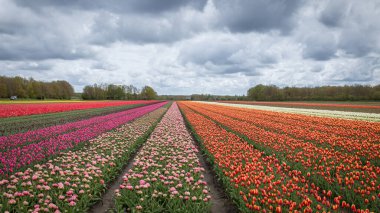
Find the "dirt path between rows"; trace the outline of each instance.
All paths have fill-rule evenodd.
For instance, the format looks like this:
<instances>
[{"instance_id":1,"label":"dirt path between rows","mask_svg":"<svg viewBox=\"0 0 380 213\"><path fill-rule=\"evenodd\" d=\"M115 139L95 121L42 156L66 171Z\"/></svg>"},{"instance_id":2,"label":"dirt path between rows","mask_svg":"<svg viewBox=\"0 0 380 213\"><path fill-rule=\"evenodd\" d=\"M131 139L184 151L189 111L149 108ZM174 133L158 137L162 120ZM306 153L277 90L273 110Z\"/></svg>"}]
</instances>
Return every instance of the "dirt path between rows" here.
<instances>
[{"instance_id":1,"label":"dirt path between rows","mask_svg":"<svg viewBox=\"0 0 380 213\"><path fill-rule=\"evenodd\" d=\"M109 184L106 191L102 196L100 201L99 201L90 208L89 213L103 213L108 212L113 209L114 205L114 203L113 198L115 194L114 191L119 188L119 187L123 182L123 177L133 166L134 161L135 157L139 152L143 146L145 144L142 144L130 157L127 164L124 166L116 180L115 180Z\"/></svg>"},{"instance_id":2,"label":"dirt path between rows","mask_svg":"<svg viewBox=\"0 0 380 213\"><path fill-rule=\"evenodd\" d=\"M202 152L196 139L193 136L193 142L194 140L196 146L199 151L197 155L202 167L205 169L204 176L205 180L207 183L209 187L211 196L211 205L212 203L211 212L214 213L232 213L239 212L238 209L234 203L228 198L222 185L217 179L217 177L215 173L212 169L212 167L210 163L205 160L206 157L201 154ZM187 128L189 132L191 131Z\"/></svg>"},{"instance_id":3,"label":"dirt path between rows","mask_svg":"<svg viewBox=\"0 0 380 213\"><path fill-rule=\"evenodd\" d=\"M114 205L114 199L113 201L115 189L119 189L119 187L123 182L123 177L133 166L134 160L136 156L140 151L145 143L143 143L134 151L136 152L132 152L126 165L125 164L121 171L119 175L115 180L108 184L105 193L103 194L101 198L98 202L91 206L88 212L91 213L101 213L112 212ZM167 110L166 110L161 117L155 127L155 129L159 122L161 122L162 117L166 114ZM154 129L149 133L149 134L147 138L149 138L152 133L153 133Z\"/></svg>"}]
</instances>

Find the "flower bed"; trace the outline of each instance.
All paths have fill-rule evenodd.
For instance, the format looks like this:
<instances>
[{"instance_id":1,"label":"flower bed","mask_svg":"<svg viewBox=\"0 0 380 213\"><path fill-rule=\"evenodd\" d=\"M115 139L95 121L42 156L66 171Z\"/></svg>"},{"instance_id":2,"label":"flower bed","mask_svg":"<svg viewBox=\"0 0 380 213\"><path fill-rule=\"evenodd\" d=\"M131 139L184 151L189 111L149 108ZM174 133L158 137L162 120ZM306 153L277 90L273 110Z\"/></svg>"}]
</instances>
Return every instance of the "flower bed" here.
<instances>
[{"instance_id":1,"label":"flower bed","mask_svg":"<svg viewBox=\"0 0 380 213\"><path fill-rule=\"evenodd\" d=\"M306 108L324 109L341 110L353 110L360 109L379 112L380 108L380 104L379 106L376 102L366 104L361 102L353 102L350 104L348 104L344 102L328 103L306 102L291 102L287 101L283 102L278 101L276 102L254 101L221 101L219 102L224 103L241 104L254 105L275 106L291 107Z\"/></svg>"},{"instance_id":2,"label":"flower bed","mask_svg":"<svg viewBox=\"0 0 380 213\"><path fill-rule=\"evenodd\" d=\"M133 211L154 212L163 212L172 210L178 212L207 212L210 205L209 201L210 199L209 190L202 173L204 170L201 166L196 154L198 151L190 134L187 130L183 119L176 104L173 104L156 128L135 158L132 169L125 174L123 184L120 185L120 189L116 191L115 203L117 212Z\"/></svg>"},{"instance_id":3,"label":"flower bed","mask_svg":"<svg viewBox=\"0 0 380 213\"><path fill-rule=\"evenodd\" d=\"M0 104L0 118L7 117L21 116L38 114L42 114L67 111L88 109L93 108L101 108L105 107L126 105L135 104L143 104L157 101L144 101L138 100L140 101L97 101L79 102L69 103L71 102L61 103L40 103L36 104L32 103L20 104Z\"/></svg>"},{"instance_id":4,"label":"flower bed","mask_svg":"<svg viewBox=\"0 0 380 213\"><path fill-rule=\"evenodd\" d=\"M252 130L262 129L288 136L298 139L303 140L307 143L311 142L319 147L327 148L340 151L352 155L358 156L363 159L372 161L376 165L380 165L380 135L380 123L367 122L363 121L350 121L339 119L308 116L268 111L240 108L242 109L225 106L215 105L201 105L196 108L208 111L227 118L231 118L239 120L246 125L249 125Z\"/></svg>"},{"instance_id":5,"label":"flower bed","mask_svg":"<svg viewBox=\"0 0 380 213\"><path fill-rule=\"evenodd\" d=\"M146 104L132 104L130 105L126 105L109 107L88 109L82 110L76 110L63 112L23 116L3 118L0 119L0 136L5 136L23 132L31 131L36 129L45 128L50 126L59 125L72 122L91 118L92 117L105 115L122 111L133 108L138 107L145 105Z\"/></svg>"},{"instance_id":6,"label":"flower bed","mask_svg":"<svg viewBox=\"0 0 380 213\"><path fill-rule=\"evenodd\" d=\"M222 103L210 102L206 102L211 104L228 106L240 108L256 109L261 110L290 113L297 114L309 115L321 117L344 118L342 119L360 120L378 122L380 121L380 113L356 112L343 111L331 110L315 109L299 108L295 108L279 107L259 105L241 104Z\"/></svg>"},{"instance_id":7,"label":"flower bed","mask_svg":"<svg viewBox=\"0 0 380 213\"><path fill-rule=\"evenodd\" d=\"M358 156L345 153L340 150L336 150L319 147L312 143L295 139L288 135L269 131L264 128L258 128L251 123L225 116L222 110L217 113L210 110L207 104L193 103L185 103L183 104L203 115L242 138L247 142L255 147L265 155L272 156L291 170L300 175L296 180L302 180L302 183L307 183L307 191L312 192L317 192L313 196L314 200L310 198L313 209L318 208L315 204L319 202L330 208L348 208L352 210L363 209L375 210L379 208L380 190L380 168L367 162L362 162ZM279 167L275 169L266 169L266 174L285 169ZM198 126L210 126L211 124L204 123ZM235 117L240 113L236 110L235 115L230 115ZM246 179L255 177L247 174ZM203 130L198 127L197 133ZM270 183L275 184L275 181L270 180ZM231 151L231 153L241 153ZM240 168L235 166L235 170Z\"/></svg>"},{"instance_id":8,"label":"flower bed","mask_svg":"<svg viewBox=\"0 0 380 213\"><path fill-rule=\"evenodd\" d=\"M108 131L145 114L165 105L165 102L155 104L141 107L125 111L104 116L95 117L90 119L58 126L50 127L33 131L5 137L0 143L2 144L2 149L6 149L6 151L0 152L0 163L1 161L0 175L6 173L11 173L16 169L44 159L60 152L60 151L72 148L79 144L97 136L104 132ZM32 138L32 141L39 141L30 143L28 138ZM70 129L74 129L73 131L65 133Z\"/></svg>"},{"instance_id":9,"label":"flower bed","mask_svg":"<svg viewBox=\"0 0 380 213\"><path fill-rule=\"evenodd\" d=\"M36 165L35 166L16 173L8 178L4 179L0 181L0 189L1 193L0 200L0 212L25 212L32 211L36 212L40 211L55 212L85 212L92 203L96 202L105 188L107 183L113 179L118 175L120 170L127 162L130 156L146 139L166 109L162 107L141 117L110 132L104 133L96 138L89 141L87 145L77 150L65 152L61 153L53 159L45 163Z\"/></svg>"}]
</instances>

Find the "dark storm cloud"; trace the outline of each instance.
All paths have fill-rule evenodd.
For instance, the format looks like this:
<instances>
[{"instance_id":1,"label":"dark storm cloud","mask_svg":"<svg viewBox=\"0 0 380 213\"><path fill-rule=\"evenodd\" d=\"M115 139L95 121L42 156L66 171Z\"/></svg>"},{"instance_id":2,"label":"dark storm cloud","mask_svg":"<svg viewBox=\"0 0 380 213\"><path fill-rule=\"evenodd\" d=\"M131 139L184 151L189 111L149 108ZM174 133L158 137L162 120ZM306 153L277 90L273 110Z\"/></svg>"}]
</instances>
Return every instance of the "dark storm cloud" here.
<instances>
[{"instance_id":1,"label":"dark storm cloud","mask_svg":"<svg viewBox=\"0 0 380 213\"><path fill-rule=\"evenodd\" d=\"M352 55L356 57L360 57L365 56L369 53L373 51L379 53L380 53L380 48L379 44L375 45L378 41L378 36L376 32L377 31L373 31L370 29L360 29L359 27L357 28L344 29L340 37L339 43L339 47L345 51L347 53Z\"/></svg>"},{"instance_id":2,"label":"dark storm cloud","mask_svg":"<svg viewBox=\"0 0 380 213\"><path fill-rule=\"evenodd\" d=\"M337 47L336 42L334 36L330 33L319 34L315 33L317 34L312 34L308 36L307 37L305 41L304 40L305 47L303 51L303 57L306 58L313 59L319 61L325 61L331 59L335 54L337 50Z\"/></svg>"},{"instance_id":3,"label":"dark storm cloud","mask_svg":"<svg viewBox=\"0 0 380 213\"><path fill-rule=\"evenodd\" d=\"M22 28L17 32L16 28L7 29L8 34L0 32L0 60L33 60L56 59L75 60L75 59L91 57L92 55L91 50L83 47L83 45L77 45L70 40L61 37L61 35L54 33L40 31L30 28ZM13 35L9 35L10 32Z\"/></svg>"},{"instance_id":4,"label":"dark storm cloud","mask_svg":"<svg viewBox=\"0 0 380 213\"><path fill-rule=\"evenodd\" d=\"M215 0L215 6L219 11L222 24L227 26L232 32L239 32L262 31L266 31L274 29L278 29L284 31L288 31L294 26L291 22L294 13L296 12L300 5L300 0L258 0L254 1L250 0Z\"/></svg>"},{"instance_id":5,"label":"dark storm cloud","mask_svg":"<svg viewBox=\"0 0 380 213\"><path fill-rule=\"evenodd\" d=\"M319 17L319 20L324 24L329 27L337 27L342 25L342 23L346 17L351 7L351 3L344 0L336 0L334 1L328 1L328 2L323 9Z\"/></svg>"},{"instance_id":6,"label":"dark storm cloud","mask_svg":"<svg viewBox=\"0 0 380 213\"><path fill-rule=\"evenodd\" d=\"M380 19L380 1L370 1L365 3L356 1L336 0L338 1L328 1L324 6L322 11L319 16L319 20L327 27L333 27L333 30L337 30L339 35L337 47L349 54L355 57L362 57L374 52L376 53L380 53L380 42L379 40L380 26L377 21Z\"/></svg>"},{"instance_id":7,"label":"dark storm cloud","mask_svg":"<svg viewBox=\"0 0 380 213\"><path fill-rule=\"evenodd\" d=\"M22 6L31 8L36 10L40 10L47 7L51 7L55 8L59 7L67 9L90 10L107 10L112 12L121 13L131 12L132 13L160 13L177 9L181 7L188 6L193 7L198 9L202 9L208 0L153 0L155 1L147 0L111 0L107 1L99 0L80 0L82 1L74 0L51 1L49 0L38 0L32 1L16 0L17 3Z\"/></svg>"},{"instance_id":8,"label":"dark storm cloud","mask_svg":"<svg viewBox=\"0 0 380 213\"><path fill-rule=\"evenodd\" d=\"M90 48L85 48L86 44L75 40L76 29L72 28L68 31L67 27L72 27L73 25L60 17L52 14L42 16L27 9L22 9L6 1L2 4L8 5L8 8L0 9L0 60L16 60L14 61L31 60L60 59L71 60L82 58L92 57L92 52Z\"/></svg>"}]
</instances>

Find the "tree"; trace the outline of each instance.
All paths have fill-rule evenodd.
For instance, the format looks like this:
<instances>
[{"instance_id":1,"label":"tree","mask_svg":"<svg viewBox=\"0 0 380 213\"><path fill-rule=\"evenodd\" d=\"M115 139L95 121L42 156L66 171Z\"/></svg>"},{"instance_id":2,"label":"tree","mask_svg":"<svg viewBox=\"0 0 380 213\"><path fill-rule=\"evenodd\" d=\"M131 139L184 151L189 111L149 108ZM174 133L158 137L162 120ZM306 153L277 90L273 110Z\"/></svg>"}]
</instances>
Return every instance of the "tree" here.
<instances>
[{"instance_id":1,"label":"tree","mask_svg":"<svg viewBox=\"0 0 380 213\"><path fill-rule=\"evenodd\" d=\"M82 97L83 99L88 100L102 100L106 99L107 95L106 86L104 86L95 84L92 86L85 86L83 90Z\"/></svg>"},{"instance_id":2,"label":"tree","mask_svg":"<svg viewBox=\"0 0 380 213\"><path fill-rule=\"evenodd\" d=\"M283 100L290 101L345 101L349 100L353 101L366 100L379 100L380 96L380 85L375 86L361 85L330 86L312 87L286 87L281 89L276 86L272 85L267 86L260 84L251 88L247 91L247 95L249 100L263 101L279 101Z\"/></svg>"},{"instance_id":3,"label":"tree","mask_svg":"<svg viewBox=\"0 0 380 213\"><path fill-rule=\"evenodd\" d=\"M141 91L140 95L142 99L147 100L152 100L157 98L157 94L153 88L149 86L144 86Z\"/></svg>"},{"instance_id":4,"label":"tree","mask_svg":"<svg viewBox=\"0 0 380 213\"><path fill-rule=\"evenodd\" d=\"M133 85L128 85L130 86L125 86L126 99L131 100L136 99L138 98L139 90Z\"/></svg>"},{"instance_id":5,"label":"tree","mask_svg":"<svg viewBox=\"0 0 380 213\"><path fill-rule=\"evenodd\" d=\"M25 89L26 85L24 79L21 77L17 76L13 79L14 91L13 89L14 94L12 95L15 95L19 97L20 98L25 98L27 97L26 88Z\"/></svg>"},{"instance_id":6,"label":"tree","mask_svg":"<svg viewBox=\"0 0 380 213\"><path fill-rule=\"evenodd\" d=\"M59 81L47 82L37 81L32 78L27 79L18 76L14 77L10 77L0 76L0 98L6 98L12 96L17 96L20 98L33 98L42 99L46 97L50 98L63 99L70 99L74 92L73 87L66 81Z\"/></svg>"},{"instance_id":7,"label":"tree","mask_svg":"<svg viewBox=\"0 0 380 213\"><path fill-rule=\"evenodd\" d=\"M119 85L110 84L107 88L107 99L116 100L121 100L125 99L125 86L123 85Z\"/></svg>"},{"instance_id":8,"label":"tree","mask_svg":"<svg viewBox=\"0 0 380 213\"><path fill-rule=\"evenodd\" d=\"M7 98L8 96L8 91L7 86L4 80L3 82L1 78L0 80L0 98Z\"/></svg>"},{"instance_id":9,"label":"tree","mask_svg":"<svg viewBox=\"0 0 380 213\"><path fill-rule=\"evenodd\" d=\"M267 87L261 84L258 85L255 85L257 86L251 88L247 91L247 95L250 100L264 100L265 98L265 93L264 95L265 87Z\"/></svg>"},{"instance_id":10,"label":"tree","mask_svg":"<svg viewBox=\"0 0 380 213\"><path fill-rule=\"evenodd\" d=\"M127 99L131 100L140 98L139 97L139 92L137 88L135 86L131 85L127 86L123 85L105 84L99 85L95 84L91 86L89 85L88 85L84 87L82 95L82 98L88 100L102 100L106 99L111 100L123 100Z\"/></svg>"},{"instance_id":11,"label":"tree","mask_svg":"<svg viewBox=\"0 0 380 213\"><path fill-rule=\"evenodd\" d=\"M58 81L58 82L60 86L61 89L62 87L62 98L65 99L70 99L74 94L74 90L71 84L70 84L66 81Z\"/></svg>"}]
</instances>

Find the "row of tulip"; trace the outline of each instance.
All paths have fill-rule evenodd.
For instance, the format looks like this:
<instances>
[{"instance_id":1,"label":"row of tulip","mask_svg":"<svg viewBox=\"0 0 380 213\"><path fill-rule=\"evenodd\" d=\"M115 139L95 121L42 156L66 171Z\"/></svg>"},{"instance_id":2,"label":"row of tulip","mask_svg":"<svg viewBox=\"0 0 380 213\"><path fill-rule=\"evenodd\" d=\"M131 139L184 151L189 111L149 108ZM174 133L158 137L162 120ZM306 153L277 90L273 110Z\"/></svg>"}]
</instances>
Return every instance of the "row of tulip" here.
<instances>
[{"instance_id":1,"label":"row of tulip","mask_svg":"<svg viewBox=\"0 0 380 213\"><path fill-rule=\"evenodd\" d=\"M250 109L254 109L270 111L279 112L292 113L299 114L316 116L323 117L344 118L345 119L360 120L377 122L380 121L380 114L378 113L355 112L340 111L334 110L309 109L303 108L290 108L284 107L264 106L260 105L240 104L225 103L209 102L212 104L216 104L221 105L241 108L242 107Z\"/></svg>"},{"instance_id":2,"label":"row of tulip","mask_svg":"<svg viewBox=\"0 0 380 213\"><path fill-rule=\"evenodd\" d=\"M33 130L66 123L87 119L92 117L105 115L141 106L146 104L132 104L128 105L117 106L111 107L97 108L82 110L78 110L62 112L54 113L42 114L26 116L11 117L5 118L0 119L0 136L4 136Z\"/></svg>"},{"instance_id":3,"label":"row of tulip","mask_svg":"<svg viewBox=\"0 0 380 213\"><path fill-rule=\"evenodd\" d=\"M293 169L298 171L305 177L318 187L326 191L331 191L335 201L339 198L339 204L346 206L349 203L363 209L367 209L374 210L380 208L380 167L373 165L369 162L363 162L358 156L336 150L316 146L315 144L302 140L300 140L285 134L274 132L264 128L259 128L252 123L233 118L223 115L222 110L215 112L212 111L212 106L207 104L193 103L186 103L187 106L199 113L215 121L224 127L234 132L263 152L267 155L275 155L277 159L284 162ZM239 111L234 111L237 116Z\"/></svg>"},{"instance_id":4,"label":"row of tulip","mask_svg":"<svg viewBox=\"0 0 380 213\"><path fill-rule=\"evenodd\" d=\"M87 102L84 100L77 100L71 99L73 100L54 99L46 99L42 100L36 99L22 100L24 99L18 100L10 100L2 99L1 101L0 99L0 104L23 104L40 103L74 103Z\"/></svg>"},{"instance_id":5,"label":"row of tulip","mask_svg":"<svg viewBox=\"0 0 380 213\"><path fill-rule=\"evenodd\" d=\"M136 211L151 212L166 212L170 210L177 212L208 212L210 204L210 192L204 178L203 174L204 168L201 166L197 156L198 151L190 134L187 130L183 119L176 103L174 103L164 116L142 148L135 158L132 168L123 176L123 182L116 191L115 204L117 212L132 212Z\"/></svg>"},{"instance_id":6,"label":"row of tulip","mask_svg":"<svg viewBox=\"0 0 380 213\"><path fill-rule=\"evenodd\" d=\"M299 139L316 144L317 146L341 151L353 155L359 156L363 159L372 161L376 165L380 165L380 136L380 123L372 123L361 121L346 121L342 122L342 119L324 118L290 114L258 110L233 108L225 106L211 105L204 109L232 118L247 122L255 127L262 128Z\"/></svg>"},{"instance_id":7,"label":"row of tulip","mask_svg":"<svg viewBox=\"0 0 380 213\"><path fill-rule=\"evenodd\" d=\"M20 133L10 135L6 136L0 136L0 152L8 151L21 146L28 145L32 143L36 143L43 140L49 139L53 137L56 137L63 134L68 133L88 127L94 126L98 126L101 122L111 121L116 118L118 118L138 112L140 112L142 108L133 108L135 109L126 110L119 112L101 116L96 116L91 118L59 125L55 125L47 127Z\"/></svg>"},{"instance_id":8,"label":"row of tulip","mask_svg":"<svg viewBox=\"0 0 380 213\"><path fill-rule=\"evenodd\" d=\"M325 117L322 119L316 116L306 116L301 114L293 113L288 113L278 112L267 110L259 110L246 108L244 105L237 105L237 103L233 109L231 106L226 106L227 108L245 112L260 111L260 114L265 115L269 118L274 119L279 119L286 118L294 122L298 121L297 125L301 125L302 123L306 123L309 125L318 124L313 126L313 128L323 127L326 126L327 128L321 131L345 131L344 135L345 134L349 134L348 136L356 137L357 136L362 136L361 133L365 133L363 137L374 136L369 134L380 134L380 125L375 122L371 122L350 120L348 123L346 119L334 118L327 118ZM212 102L202 102L204 103L208 103L212 104ZM224 105L216 104L219 106L223 106Z\"/></svg>"},{"instance_id":9,"label":"row of tulip","mask_svg":"<svg viewBox=\"0 0 380 213\"><path fill-rule=\"evenodd\" d=\"M265 111L265 113L271 113L275 115L288 115L294 118L294 120L298 120L303 122L307 122L323 124L325 126L329 126L329 128L334 127L341 127L347 130L352 129L360 129L360 131L365 131L368 133L375 133L380 134L380 127L377 125L372 125L378 122L373 122L363 119L364 120L356 119L348 119L343 116L339 116L339 113L345 113L340 111L332 111L331 113L336 115L334 116L313 116L313 114L309 114L307 113L303 114L302 111L304 109L300 109L299 113L296 111L286 112L288 111L281 111L281 108L278 109L280 110L274 109L275 110L263 108L261 109L256 109L261 111ZM234 109L241 110L245 109L250 110L257 110L245 105L236 105L238 104L233 105L217 104L218 105L223 105L229 107L234 107ZM350 113L353 116L361 116L354 112ZM375 114L375 116L379 117L379 114ZM367 112L364 116L364 117L369 114ZM210 102L202 102L207 103L213 104ZM317 113L321 110L317 110L316 113ZM347 123L347 120L351 121Z\"/></svg>"},{"instance_id":10,"label":"row of tulip","mask_svg":"<svg viewBox=\"0 0 380 213\"><path fill-rule=\"evenodd\" d=\"M158 103L108 115L96 117L86 120L41 129L29 132L8 136L7 136L1 141L2 149L6 149L6 151L0 152L0 160L1 164L0 171L0 175L14 172L15 170L27 165L34 163L56 154L64 150L72 148L79 144L97 136L104 132L109 131L119 126L145 114L161 107L167 103L165 102ZM39 140L41 141L29 143L28 138L32 138L32 141ZM25 145L23 144L27 141Z\"/></svg>"},{"instance_id":11,"label":"row of tulip","mask_svg":"<svg viewBox=\"0 0 380 213\"><path fill-rule=\"evenodd\" d=\"M303 107L325 107L338 108L359 109L380 109L380 105L371 105L357 104L329 103L322 103L302 102L266 102L262 101L258 102L248 101L223 101L221 102L229 103L242 104L259 105L280 106L287 106L294 107L292 106Z\"/></svg>"},{"instance_id":12,"label":"row of tulip","mask_svg":"<svg viewBox=\"0 0 380 213\"><path fill-rule=\"evenodd\" d=\"M38 114L42 114L59 112L88 109L95 108L101 108L106 107L126 105L135 104L145 104L153 101L145 101L139 100L137 101L100 101L78 102L52 103L37 103L15 104L0 104L0 118L9 117L22 116Z\"/></svg>"},{"instance_id":13,"label":"row of tulip","mask_svg":"<svg viewBox=\"0 0 380 213\"><path fill-rule=\"evenodd\" d=\"M314 209L322 211L328 211L342 209L339 205L331 201L331 192L324 192L310 182L300 171L291 169L288 165L278 160L275 155L266 155L245 141L235 134L226 130L211 120L197 113L189 108L187 103L181 102L180 106L183 113L201 144L203 149L214 165L217 174L222 181L228 192L230 197L233 198L238 205L241 212L261 211L266 212L301 211L310 212ZM340 197L335 200L339 201Z\"/></svg>"},{"instance_id":14,"label":"row of tulip","mask_svg":"<svg viewBox=\"0 0 380 213\"><path fill-rule=\"evenodd\" d=\"M161 107L112 131L104 133L97 137L91 140L83 147L74 151L62 152L53 159L45 163L36 165L14 174L0 181L0 212L83 212L87 211L89 206L96 202L104 191L107 184L115 178L119 173L121 169L127 162L133 152L144 142L167 109L166 107Z\"/></svg>"}]
</instances>

